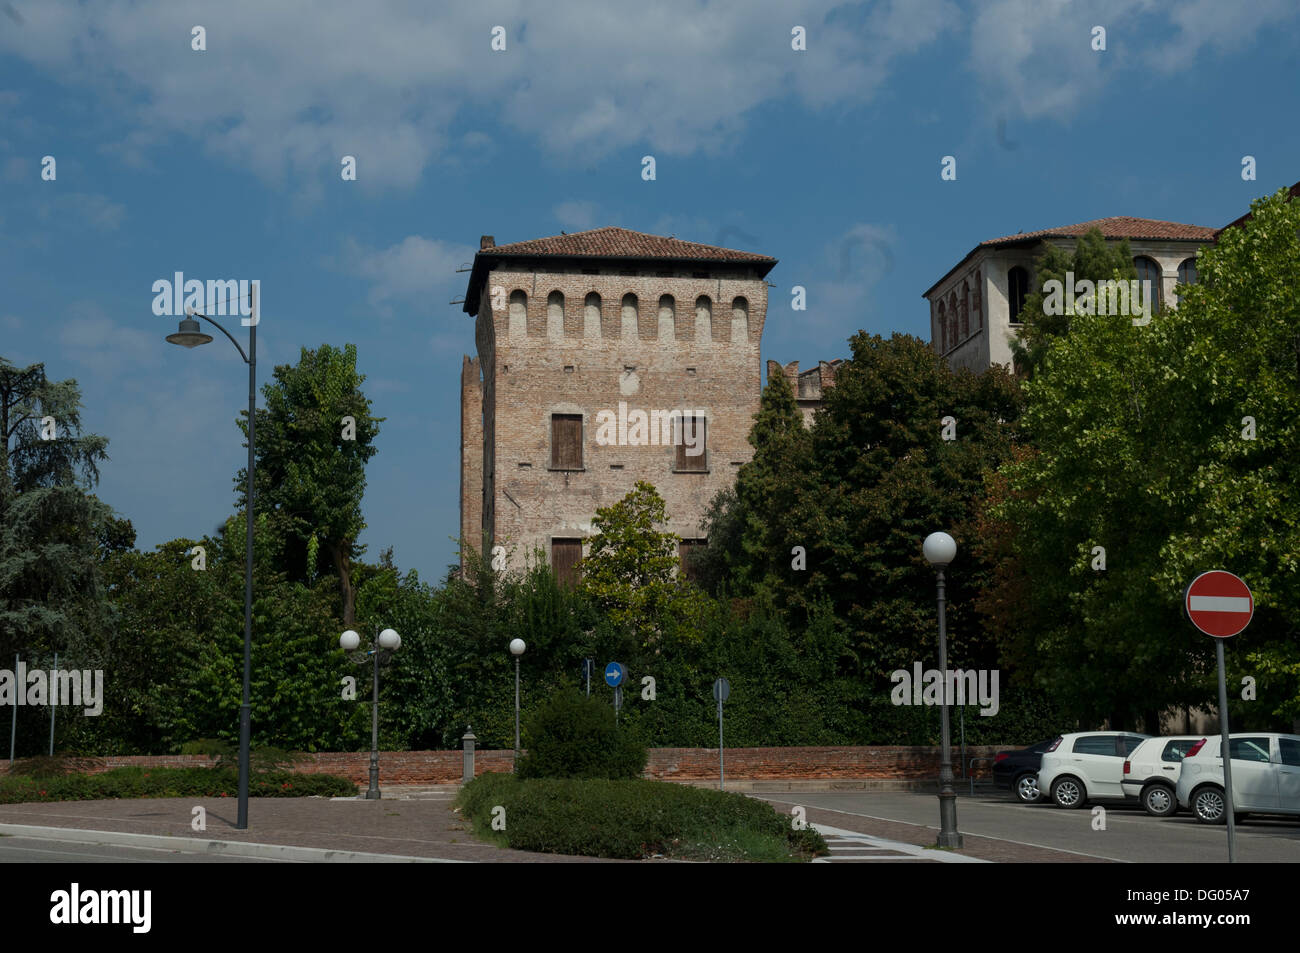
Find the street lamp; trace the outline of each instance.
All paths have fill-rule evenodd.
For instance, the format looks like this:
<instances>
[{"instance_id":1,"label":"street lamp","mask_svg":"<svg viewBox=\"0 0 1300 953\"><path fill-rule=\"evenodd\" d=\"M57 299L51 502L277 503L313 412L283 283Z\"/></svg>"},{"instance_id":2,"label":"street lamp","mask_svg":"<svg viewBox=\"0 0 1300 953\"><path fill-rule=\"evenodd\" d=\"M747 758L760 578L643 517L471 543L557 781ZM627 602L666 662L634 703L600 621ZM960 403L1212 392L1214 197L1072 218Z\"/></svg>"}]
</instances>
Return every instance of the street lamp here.
<instances>
[{"instance_id":1,"label":"street lamp","mask_svg":"<svg viewBox=\"0 0 1300 953\"><path fill-rule=\"evenodd\" d=\"M378 702L379 680L379 649L397 650L401 642L399 634L391 628L386 628L379 633L376 641L367 652L373 660L372 705L372 746L369 771L369 785L365 799L379 799L381 795L378 785ZM339 643L344 650L350 652L355 651L360 645L361 639L358 633L353 630L347 630L340 636Z\"/></svg>"},{"instance_id":2,"label":"street lamp","mask_svg":"<svg viewBox=\"0 0 1300 953\"><path fill-rule=\"evenodd\" d=\"M250 765L250 697L252 629L252 590L254 519L255 428L255 385L257 308L254 298L257 289L251 288L250 293L249 351L247 355L236 339L218 322L190 307L186 308L187 318L179 322L178 331L165 338L170 343L191 349L211 342L215 338L201 331L201 326L194 318L201 318L218 328L234 345L249 368L248 411L248 446L246 524L245 608L242 698L240 709L240 730L238 776L238 804L236 830L247 830Z\"/></svg>"},{"instance_id":3,"label":"street lamp","mask_svg":"<svg viewBox=\"0 0 1300 953\"><path fill-rule=\"evenodd\" d=\"M957 829L956 806L951 760L948 697L949 681L947 663L944 568L955 558L957 548L954 539L948 533L936 532L927 536L923 544L923 553L928 562L936 568L937 576L940 673L942 680L940 790L939 794L941 827L938 842L938 847L959 848L963 847L963 837Z\"/></svg>"},{"instance_id":4,"label":"street lamp","mask_svg":"<svg viewBox=\"0 0 1300 953\"><path fill-rule=\"evenodd\" d=\"M515 703L515 732L514 763L517 769L520 747L520 656L524 653L526 646L524 640L515 637L509 644L510 652L515 656L516 668Z\"/></svg>"}]
</instances>

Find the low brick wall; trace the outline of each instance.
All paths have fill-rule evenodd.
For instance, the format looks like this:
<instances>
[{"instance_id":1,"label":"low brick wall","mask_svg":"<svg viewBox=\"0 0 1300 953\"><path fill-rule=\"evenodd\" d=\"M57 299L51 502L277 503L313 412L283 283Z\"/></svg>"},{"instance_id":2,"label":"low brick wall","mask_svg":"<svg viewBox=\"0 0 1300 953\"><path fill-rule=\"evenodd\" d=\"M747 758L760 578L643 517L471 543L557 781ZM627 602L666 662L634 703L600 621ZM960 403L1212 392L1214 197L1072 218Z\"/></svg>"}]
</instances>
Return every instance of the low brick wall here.
<instances>
[{"instance_id":1,"label":"low brick wall","mask_svg":"<svg viewBox=\"0 0 1300 953\"><path fill-rule=\"evenodd\" d=\"M865 779L927 780L939 776L939 748L927 746L829 746L823 747L728 748L725 753L727 778L736 780ZM379 752L380 776L385 784L422 784L459 783L462 775L463 753L459 751ZM653 748L649 750L645 777L659 780L694 781L718 779L718 749L703 748ZM368 780L370 752L331 752L311 754L294 769L298 772L334 774L364 785ZM209 757L192 755L106 757L98 771L129 765L152 767L210 766ZM513 751L480 750L475 753L476 774L512 771ZM989 757L1008 746L967 746L966 758ZM952 748L953 773L961 778L960 747ZM991 764L976 764L975 778L988 778ZM8 771L8 762L0 762L0 775Z\"/></svg>"}]
</instances>

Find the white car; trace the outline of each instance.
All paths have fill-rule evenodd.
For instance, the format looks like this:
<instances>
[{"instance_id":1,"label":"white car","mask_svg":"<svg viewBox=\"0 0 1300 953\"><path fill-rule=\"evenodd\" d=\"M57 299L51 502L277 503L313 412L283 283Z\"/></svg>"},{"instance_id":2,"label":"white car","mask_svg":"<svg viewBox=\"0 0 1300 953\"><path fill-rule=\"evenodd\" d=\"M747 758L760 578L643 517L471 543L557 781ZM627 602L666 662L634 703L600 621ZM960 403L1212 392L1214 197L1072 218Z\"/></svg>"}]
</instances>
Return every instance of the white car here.
<instances>
[{"instance_id":1,"label":"white car","mask_svg":"<svg viewBox=\"0 0 1300 953\"><path fill-rule=\"evenodd\" d=\"M1124 762L1121 786L1127 796L1137 798L1146 812L1152 816L1163 817L1174 815L1178 808L1176 789L1182 761L1189 750L1205 736L1202 735L1150 737L1136 747Z\"/></svg>"},{"instance_id":2,"label":"white car","mask_svg":"<svg viewBox=\"0 0 1300 953\"><path fill-rule=\"evenodd\" d=\"M1300 815L1300 735L1258 732L1243 732L1230 734L1234 815L1241 816L1248 812L1275 814ZM1190 808L1198 821L1209 824L1226 823L1221 734L1205 738L1192 747L1184 758L1176 792L1179 805Z\"/></svg>"},{"instance_id":3,"label":"white car","mask_svg":"<svg viewBox=\"0 0 1300 953\"><path fill-rule=\"evenodd\" d=\"M1059 736L1043 754L1038 775L1038 788L1058 806L1068 808L1079 808L1092 799L1123 799L1126 795L1121 785L1124 761L1133 750L1150 736L1120 731L1070 733Z\"/></svg>"}]
</instances>

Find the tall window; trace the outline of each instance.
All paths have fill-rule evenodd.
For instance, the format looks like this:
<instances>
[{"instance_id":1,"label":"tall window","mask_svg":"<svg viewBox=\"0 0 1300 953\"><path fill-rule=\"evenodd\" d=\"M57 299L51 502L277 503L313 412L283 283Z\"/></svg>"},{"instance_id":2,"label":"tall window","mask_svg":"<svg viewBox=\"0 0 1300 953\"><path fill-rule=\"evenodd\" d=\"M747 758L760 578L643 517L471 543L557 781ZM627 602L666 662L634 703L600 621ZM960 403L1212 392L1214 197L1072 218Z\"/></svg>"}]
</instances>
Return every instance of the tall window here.
<instances>
[{"instance_id":1,"label":"tall window","mask_svg":"<svg viewBox=\"0 0 1300 953\"><path fill-rule=\"evenodd\" d=\"M1022 324L1021 315L1028 295L1029 283L1029 276L1027 270L1019 266L1015 266L1008 271L1008 295L1010 324Z\"/></svg>"},{"instance_id":2,"label":"tall window","mask_svg":"<svg viewBox=\"0 0 1300 953\"><path fill-rule=\"evenodd\" d=\"M551 542L551 569L559 583L570 586L576 586L580 580L580 563L582 556L582 540L573 538L553 538Z\"/></svg>"},{"instance_id":3,"label":"tall window","mask_svg":"<svg viewBox=\"0 0 1300 953\"><path fill-rule=\"evenodd\" d=\"M658 318L659 326L658 331L660 335L669 338L675 338L675 301L671 295L662 295L659 301Z\"/></svg>"},{"instance_id":4,"label":"tall window","mask_svg":"<svg viewBox=\"0 0 1300 953\"><path fill-rule=\"evenodd\" d=\"M563 336L564 330L564 294L558 290L554 290L548 295L547 306L547 337L553 340L557 340Z\"/></svg>"},{"instance_id":5,"label":"tall window","mask_svg":"<svg viewBox=\"0 0 1300 953\"><path fill-rule=\"evenodd\" d=\"M676 454L675 469L681 471L707 471L706 421L705 417L682 416L675 418L675 436Z\"/></svg>"},{"instance_id":6,"label":"tall window","mask_svg":"<svg viewBox=\"0 0 1300 953\"><path fill-rule=\"evenodd\" d=\"M527 297L525 292L521 290L515 290L510 295L508 307L508 315L509 319L508 332L510 339L515 340L524 336L526 332Z\"/></svg>"},{"instance_id":7,"label":"tall window","mask_svg":"<svg viewBox=\"0 0 1300 953\"><path fill-rule=\"evenodd\" d=\"M1149 257L1139 256L1134 259L1134 263L1140 288L1142 282L1149 282L1149 291L1144 289L1142 293L1149 294L1153 312L1160 312L1162 305L1162 297L1163 287L1162 270L1158 263Z\"/></svg>"},{"instance_id":8,"label":"tall window","mask_svg":"<svg viewBox=\"0 0 1300 953\"><path fill-rule=\"evenodd\" d=\"M1189 258L1180 263L1178 270L1178 283L1182 285L1192 285L1196 284L1198 279L1195 258ZM1181 303L1181 296L1179 296L1179 303Z\"/></svg>"},{"instance_id":9,"label":"tall window","mask_svg":"<svg viewBox=\"0 0 1300 953\"><path fill-rule=\"evenodd\" d=\"M551 468L563 470L579 470L583 468L582 439L582 416L570 414L551 414Z\"/></svg>"},{"instance_id":10,"label":"tall window","mask_svg":"<svg viewBox=\"0 0 1300 953\"><path fill-rule=\"evenodd\" d=\"M960 308L960 340L964 341L969 336L970 330L969 312L970 300L970 291L967 283L963 282L961 295Z\"/></svg>"},{"instance_id":11,"label":"tall window","mask_svg":"<svg viewBox=\"0 0 1300 953\"><path fill-rule=\"evenodd\" d=\"M601 326L601 300L599 294L592 292L586 295L584 302L584 326L583 333L585 337L593 337L605 335Z\"/></svg>"},{"instance_id":12,"label":"tall window","mask_svg":"<svg viewBox=\"0 0 1300 953\"><path fill-rule=\"evenodd\" d=\"M695 309L695 332L699 340L707 342L712 340L712 307L711 300L706 296L701 296L697 298Z\"/></svg>"},{"instance_id":13,"label":"tall window","mask_svg":"<svg viewBox=\"0 0 1300 953\"><path fill-rule=\"evenodd\" d=\"M638 305L636 295L630 293L623 295L621 307L622 334L623 338L635 337L638 333L637 317L638 313Z\"/></svg>"},{"instance_id":14,"label":"tall window","mask_svg":"<svg viewBox=\"0 0 1300 953\"><path fill-rule=\"evenodd\" d=\"M747 342L749 333L749 311L748 302L745 297L737 297L733 300L732 311L732 324L731 341L736 342Z\"/></svg>"},{"instance_id":15,"label":"tall window","mask_svg":"<svg viewBox=\"0 0 1300 953\"><path fill-rule=\"evenodd\" d=\"M936 335L939 353L946 353L948 346L946 320L946 312L944 302L940 300L937 311L937 326Z\"/></svg>"}]
</instances>

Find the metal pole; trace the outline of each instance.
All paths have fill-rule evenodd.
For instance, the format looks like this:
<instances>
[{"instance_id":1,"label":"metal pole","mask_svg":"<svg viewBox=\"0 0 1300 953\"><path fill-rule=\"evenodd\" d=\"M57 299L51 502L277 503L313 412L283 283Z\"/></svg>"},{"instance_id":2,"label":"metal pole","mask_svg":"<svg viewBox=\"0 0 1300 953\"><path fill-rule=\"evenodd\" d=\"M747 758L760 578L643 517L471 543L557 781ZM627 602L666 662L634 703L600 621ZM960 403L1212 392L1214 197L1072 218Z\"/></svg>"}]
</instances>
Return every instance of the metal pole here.
<instances>
[{"instance_id":1,"label":"metal pole","mask_svg":"<svg viewBox=\"0 0 1300 953\"><path fill-rule=\"evenodd\" d=\"M1235 863L1235 839L1234 802L1230 762L1231 758L1227 694L1226 689L1223 638L1215 638L1218 667L1219 698L1225 790L1227 835L1228 841L1228 863Z\"/></svg>"},{"instance_id":2,"label":"metal pole","mask_svg":"<svg viewBox=\"0 0 1300 953\"><path fill-rule=\"evenodd\" d=\"M255 289L250 286L250 314L255 318L250 327L248 416L248 442L246 530L245 612L242 699L240 710L240 740L238 778L238 806L236 830L246 830L248 826L251 726L250 714L251 702L252 593L253 585L255 443L255 399L256 331L257 309L255 299Z\"/></svg>"},{"instance_id":3,"label":"metal pole","mask_svg":"<svg viewBox=\"0 0 1300 953\"><path fill-rule=\"evenodd\" d=\"M372 746L369 773L369 787L366 795L366 799L379 799L381 795L378 785L378 689L379 685L378 671L379 646L377 636L372 646L373 667L372 686Z\"/></svg>"},{"instance_id":4,"label":"metal pole","mask_svg":"<svg viewBox=\"0 0 1300 953\"><path fill-rule=\"evenodd\" d=\"M968 768L966 756L966 746L964 732L964 709L966 706L966 700L963 696L963 701L959 709L960 731L960 761L959 768L962 772L962 776L966 775Z\"/></svg>"},{"instance_id":5,"label":"metal pole","mask_svg":"<svg viewBox=\"0 0 1300 953\"><path fill-rule=\"evenodd\" d=\"M16 718L18 703L17 692L22 691L24 687L17 684L18 670L20 663L20 656L16 652L14 673L15 679L15 696L13 708L11 727L11 738L10 761L11 767L14 761L16 738Z\"/></svg>"},{"instance_id":6,"label":"metal pole","mask_svg":"<svg viewBox=\"0 0 1300 953\"><path fill-rule=\"evenodd\" d=\"M54 653L54 666L50 678L51 703L50 706L51 713L49 747L49 754L52 758L54 751L55 715L57 707L55 703L54 693L58 668L58 653Z\"/></svg>"},{"instance_id":7,"label":"metal pole","mask_svg":"<svg viewBox=\"0 0 1300 953\"><path fill-rule=\"evenodd\" d=\"M586 678L586 694L589 699L591 690L591 671L592 665L590 659L584 661L584 667Z\"/></svg>"},{"instance_id":8,"label":"metal pole","mask_svg":"<svg viewBox=\"0 0 1300 953\"><path fill-rule=\"evenodd\" d=\"M956 806L951 761L948 687L949 683L947 664L945 597L945 580L943 568L937 568L940 671L942 679L940 790L939 794L941 827L938 842L939 847L959 848L963 846L963 837L957 829Z\"/></svg>"},{"instance_id":9,"label":"metal pole","mask_svg":"<svg viewBox=\"0 0 1300 953\"><path fill-rule=\"evenodd\" d=\"M515 655L516 665L515 706L515 731L514 762L516 766L519 758L520 746L520 730L519 726L520 718L520 657Z\"/></svg>"},{"instance_id":10,"label":"metal pole","mask_svg":"<svg viewBox=\"0 0 1300 953\"><path fill-rule=\"evenodd\" d=\"M723 702L719 699L717 703L718 707L719 735L719 752L720 774L720 790L725 790L725 772L723 748Z\"/></svg>"}]
</instances>

